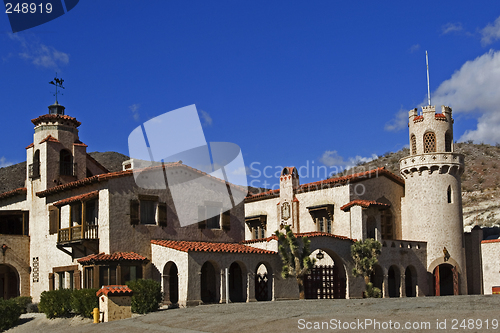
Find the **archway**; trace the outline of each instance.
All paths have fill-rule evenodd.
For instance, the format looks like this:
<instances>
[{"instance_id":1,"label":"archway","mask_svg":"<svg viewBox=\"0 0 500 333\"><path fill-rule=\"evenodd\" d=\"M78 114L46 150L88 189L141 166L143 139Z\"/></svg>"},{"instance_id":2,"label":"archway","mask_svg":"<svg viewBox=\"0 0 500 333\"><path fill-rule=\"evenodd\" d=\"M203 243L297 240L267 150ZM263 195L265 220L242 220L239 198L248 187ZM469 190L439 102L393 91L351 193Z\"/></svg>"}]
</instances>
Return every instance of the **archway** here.
<instances>
[{"instance_id":1,"label":"archway","mask_svg":"<svg viewBox=\"0 0 500 333\"><path fill-rule=\"evenodd\" d=\"M216 271L214 265L208 261L203 264L201 271L201 299L203 303L215 303L217 300L217 294Z\"/></svg>"},{"instance_id":2,"label":"archway","mask_svg":"<svg viewBox=\"0 0 500 333\"><path fill-rule=\"evenodd\" d=\"M257 301L270 301L272 298L272 273L270 270L270 266L264 263L260 263L256 268L255 281L255 297Z\"/></svg>"},{"instance_id":3,"label":"archway","mask_svg":"<svg viewBox=\"0 0 500 333\"><path fill-rule=\"evenodd\" d=\"M434 278L434 292L435 296L442 296L453 295L458 294L458 273L455 267L449 264L441 264L436 267L433 272Z\"/></svg>"},{"instance_id":4,"label":"archway","mask_svg":"<svg viewBox=\"0 0 500 333\"><path fill-rule=\"evenodd\" d=\"M346 296L346 277L344 265L342 259L334 252L328 249L318 249L312 252L311 257L316 258L316 262L310 273L304 277L304 287L306 299L344 299Z\"/></svg>"},{"instance_id":5,"label":"archway","mask_svg":"<svg viewBox=\"0 0 500 333\"><path fill-rule=\"evenodd\" d=\"M400 274L399 269L395 266L391 266L388 271L388 287L389 297L400 297Z\"/></svg>"},{"instance_id":6,"label":"archway","mask_svg":"<svg viewBox=\"0 0 500 333\"><path fill-rule=\"evenodd\" d=\"M163 272L164 294L164 300L173 304L178 303L179 299L179 284L178 269L176 263L169 261L165 266Z\"/></svg>"},{"instance_id":7,"label":"archway","mask_svg":"<svg viewBox=\"0 0 500 333\"><path fill-rule=\"evenodd\" d=\"M19 296L19 275L15 268L4 264L0 264L0 297L4 299L8 299L13 298Z\"/></svg>"},{"instance_id":8,"label":"archway","mask_svg":"<svg viewBox=\"0 0 500 333\"><path fill-rule=\"evenodd\" d=\"M406 297L416 297L417 276L415 268L412 266L408 266L405 271L405 289Z\"/></svg>"},{"instance_id":9,"label":"archway","mask_svg":"<svg viewBox=\"0 0 500 333\"><path fill-rule=\"evenodd\" d=\"M372 273L370 278L370 282L372 282L374 287L379 288L383 295L383 289L384 275L382 267L379 265L375 265Z\"/></svg>"},{"instance_id":10,"label":"archway","mask_svg":"<svg viewBox=\"0 0 500 333\"><path fill-rule=\"evenodd\" d=\"M232 302L244 302L245 300L244 286L242 269L237 262L233 262L229 269L229 300Z\"/></svg>"}]
</instances>

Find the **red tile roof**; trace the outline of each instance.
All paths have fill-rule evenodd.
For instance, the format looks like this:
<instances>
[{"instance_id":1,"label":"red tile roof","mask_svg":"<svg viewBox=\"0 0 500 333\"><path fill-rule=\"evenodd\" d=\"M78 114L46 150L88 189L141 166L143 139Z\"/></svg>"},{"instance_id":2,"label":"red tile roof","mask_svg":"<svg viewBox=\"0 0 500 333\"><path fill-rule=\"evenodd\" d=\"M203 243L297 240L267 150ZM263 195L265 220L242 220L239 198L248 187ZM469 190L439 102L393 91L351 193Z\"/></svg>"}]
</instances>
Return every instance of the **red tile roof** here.
<instances>
[{"instance_id":1,"label":"red tile roof","mask_svg":"<svg viewBox=\"0 0 500 333\"><path fill-rule=\"evenodd\" d=\"M435 113L435 118L442 118L446 119L446 116L445 115L441 113L437 113L436 115Z\"/></svg>"},{"instance_id":2,"label":"red tile roof","mask_svg":"<svg viewBox=\"0 0 500 333\"><path fill-rule=\"evenodd\" d=\"M134 175L133 174L134 170L127 170L125 171L120 171L108 173L101 174L93 176L72 182L61 185L42 191L36 193L37 196L41 197L45 197L49 195L71 189L77 188L88 185L104 181L111 179ZM142 172L153 171L161 168L165 169L177 167L182 167L210 178L217 181L225 183L225 181L207 174L201 171L191 167L183 164L179 162L170 163L141 169L136 169L135 172ZM246 189L238 185L230 184L232 190L240 190L246 193L247 191Z\"/></svg>"},{"instance_id":3,"label":"red tile roof","mask_svg":"<svg viewBox=\"0 0 500 333\"><path fill-rule=\"evenodd\" d=\"M500 244L500 237L499 239L495 239L485 240L481 241L481 243L494 243L499 242Z\"/></svg>"},{"instance_id":4,"label":"red tile roof","mask_svg":"<svg viewBox=\"0 0 500 333\"><path fill-rule=\"evenodd\" d=\"M364 208L368 208L372 206L375 206L387 208L390 207L390 204L381 203L373 200L372 201L366 200L354 200L344 205L340 208L341 210L345 211L349 210L352 206L358 205Z\"/></svg>"},{"instance_id":5,"label":"red tile roof","mask_svg":"<svg viewBox=\"0 0 500 333\"><path fill-rule=\"evenodd\" d=\"M134 252L116 252L112 254L98 253L100 254L92 254L77 260L80 264L85 265L91 264L99 262L120 261L147 261L147 258L138 254Z\"/></svg>"},{"instance_id":6,"label":"red tile roof","mask_svg":"<svg viewBox=\"0 0 500 333\"><path fill-rule=\"evenodd\" d=\"M0 194L0 200L12 197L18 195L22 194L26 195L27 193L27 189L25 188L19 188L6 192Z\"/></svg>"},{"instance_id":7,"label":"red tile roof","mask_svg":"<svg viewBox=\"0 0 500 333\"><path fill-rule=\"evenodd\" d=\"M25 148L28 149L34 147L34 143L32 143Z\"/></svg>"},{"instance_id":8,"label":"red tile roof","mask_svg":"<svg viewBox=\"0 0 500 333\"><path fill-rule=\"evenodd\" d=\"M89 193L87 193L75 196L61 200L53 204L55 206L61 206L69 204L74 202L81 201L89 200L98 197L99 191L97 190Z\"/></svg>"},{"instance_id":9,"label":"red tile roof","mask_svg":"<svg viewBox=\"0 0 500 333\"><path fill-rule=\"evenodd\" d=\"M421 121L425 118L421 115L414 117L413 121L416 122Z\"/></svg>"},{"instance_id":10,"label":"red tile roof","mask_svg":"<svg viewBox=\"0 0 500 333\"><path fill-rule=\"evenodd\" d=\"M218 243L212 242L190 241L159 240L151 240L151 243L154 244L166 247L185 252L212 252L235 253L247 253L270 254L275 254L278 252L271 251L255 248L237 243Z\"/></svg>"},{"instance_id":11,"label":"red tile roof","mask_svg":"<svg viewBox=\"0 0 500 333\"><path fill-rule=\"evenodd\" d=\"M295 189L298 193L318 190L333 187L331 186L339 184L343 185L361 181L372 178L377 178L380 176L384 176L401 185L404 185L404 179L385 169L385 167L380 167L380 168L345 176L334 178L324 180L300 185ZM266 192L254 195L248 196L245 198L245 202L251 202L263 199L268 199L276 197L279 193L279 190L272 190Z\"/></svg>"},{"instance_id":12,"label":"red tile roof","mask_svg":"<svg viewBox=\"0 0 500 333\"><path fill-rule=\"evenodd\" d=\"M120 296L131 295L133 292L128 286L124 285L107 285L109 286L104 286L99 290L96 292L96 296L98 297L102 295L111 296Z\"/></svg>"},{"instance_id":13,"label":"red tile roof","mask_svg":"<svg viewBox=\"0 0 500 333\"><path fill-rule=\"evenodd\" d=\"M32 122L35 126L41 123L42 122L58 122L62 120L66 120L71 122L71 123L77 127L81 125L81 122L77 121L76 118L65 115L55 114L45 114L31 120Z\"/></svg>"},{"instance_id":14,"label":"red tile roof","mask_svg":"<svg viewBox=\"0 0 500 333\"><path fill-rule=\"evenodd\" d=\"M57 139L50 135L47 136L47 137L43 139L40 143L41 144L45 142L53 142L60 143Z\"/></svg>"},{"instance_id":15,"label":"red tile roof","mask_svg":"<svg viewBox=\"0 0 500 333\"><path fill-rule=\"evenodd\" d=\"M296 238L306 237L310 238L317 237L327 237L344 240L350 240L354 242L357 240L353 239L343 236L336 235L324 232L307 232L305 233L298 233L294 234ZM276 235L272 235L272 236L265 238L249 240L242 241L239 243L244 244L248 244L260 242L268 242L272 240L276 240L278 239Z\"/></svg>"}]
</instances>

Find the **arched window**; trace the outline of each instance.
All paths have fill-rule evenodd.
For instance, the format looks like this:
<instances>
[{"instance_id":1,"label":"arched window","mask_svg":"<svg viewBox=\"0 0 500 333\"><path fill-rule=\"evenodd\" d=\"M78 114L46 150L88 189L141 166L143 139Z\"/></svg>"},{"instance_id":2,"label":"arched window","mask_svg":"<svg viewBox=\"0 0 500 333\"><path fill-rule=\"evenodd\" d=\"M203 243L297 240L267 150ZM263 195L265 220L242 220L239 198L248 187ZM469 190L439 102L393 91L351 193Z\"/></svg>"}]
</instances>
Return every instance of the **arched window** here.
<instances>
[{"instance_id":1,"label":"arched window","mask_svg":"<svg viewBox=\"0 0 500 333\"><path fill-rule=\"evenodd\" d=\"M73 175L73 170L72 155L68 150L64 149L60 151L60 175Z\"/></svg>"},{"instance_id":2,"label":"arched window","mask_svg":"<svg viewBox=\"0 0 500 333\"><path fill-rule=\"evenodd\" d=\"M382 212L382 226L381 224L382 239L394 239L394 238L393 217L391 212L388 210Z\"/></svg>"},{"instance_id":3,"label":"arched window","mask_svg":"<svg viewBox=\"0 0 500 333\"><path fill-rule=\"evenodd\" d=\"M445 152L451 152L452 150L452 141L451 136L449 132L446 132L445 137Z\"/></svg>"},{"instance_id":4,"label":"arched window","mask_svg":"<svg viewBox=\"0 0 500 333\"><path fill-rule=\"evenodd\" d=\"M413 133L410 138L411 144L411 153L412 155L416 155L417 154L416 141L416 137Z\"/></svg>"},{"instance_id":5,"label":"arched window","mask_svg":"<svg viewBox=\"0 0 500 333\"><path fill-rule=\"evenodd\" d=\"M40 151L38 150L36 150L33 156L33 163L34 164L30 165L30 178L33 179L40 177Z\"/></svg>"},{"instance_id":6,"label":"arched window","mask_svg":"<svg viewBox=\"0 0 500 333\"><path fill-rule=\"evenodd\" d=\"M436 152L436 140L435 133L431 132L426 132L428 133L425 133L423 138L424 148L424 153Z\"/></svg>"},{"instance_id":7,"label":"arched window","mask_svg":"<svg viewBox=\"0 0 500 333\"><path fill-rule=\"evenodd\" d=\"M447 201L448 203L452 203L452 193L451 186L448 186L447 193Z\"/></svg>"}]
</instances>

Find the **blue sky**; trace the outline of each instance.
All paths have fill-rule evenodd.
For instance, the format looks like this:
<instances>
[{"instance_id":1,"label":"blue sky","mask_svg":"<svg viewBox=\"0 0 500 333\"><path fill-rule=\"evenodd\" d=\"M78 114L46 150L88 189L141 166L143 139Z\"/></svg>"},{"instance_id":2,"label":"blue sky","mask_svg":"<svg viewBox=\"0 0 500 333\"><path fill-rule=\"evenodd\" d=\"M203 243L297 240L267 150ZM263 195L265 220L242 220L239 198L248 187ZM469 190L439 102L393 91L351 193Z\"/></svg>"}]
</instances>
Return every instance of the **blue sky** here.
<instances>
[{"instance_id":1,"label":"blue sky","mask_svg":"<svg viewBox=\"0 0 500 333\"><path fill-rule=\"evenodd\" d=\"M343 168L357 161L400 149L408 144L407 111L426 102L425 50L429 52L430 80L432 104L452 106L455 119L455 140L469 140L494 144L500 140L500 2L482 1L473 5L467 1L374 2L304 1L110 1L82 1L71 11L55 20L23 32L13 34L6 14L0 15L0 96L3 120L0 124L0 166L21 162L26 158L24 148L32 142L33 126L29 120L47 112L47 106L54 102L52 80L56 73L65 80L65 90L59 100L66 108L66 114L81 120L80 139L89 146L88 151L117 151L128 155L127 138L132 130L147 120L171 110L195 103L201 116L206 139L210 142L233 142L240 146L249 172L248 181L255 186L271 186L278 182L274 175L282 166L302 167L301 184L325 178L325 169ZM326 166L318 177L317 166Z\"/></svg>"}]
</instances>

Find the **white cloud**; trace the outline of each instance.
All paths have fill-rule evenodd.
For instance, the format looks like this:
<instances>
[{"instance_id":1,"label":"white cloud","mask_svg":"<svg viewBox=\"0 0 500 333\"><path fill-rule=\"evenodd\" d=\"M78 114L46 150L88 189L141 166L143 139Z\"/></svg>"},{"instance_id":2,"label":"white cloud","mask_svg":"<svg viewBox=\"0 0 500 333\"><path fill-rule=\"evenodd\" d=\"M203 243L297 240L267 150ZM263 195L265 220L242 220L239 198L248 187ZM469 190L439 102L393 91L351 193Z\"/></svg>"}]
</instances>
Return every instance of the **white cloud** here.
<instances>
[{"instance_id":1,"label":"white cloud","mask_svg":"<svg viewBox=\"0 0 500 333\"><path fill-rule=\"evenodd\" d=\"M499 17L495 20L494 24L489 24L479 32L482 34L481 42L482 46L485 46L490 44L499 39L500 39L500 17Z\"/></svg>"},{"instance_id":2,"label":"white cloud","mask_svg":"<svg viewBox=\"0 0 500 333\"><path fill-rule=\"evenodd\" d=\"M410 110L404 110L402 107L396 114L394 118L385 124L384 130L389 131L398 131L403 129L407 127L408 121L408 111Z\"/></svg>"},{"instance_id":3,"label":"white cloud","mask_svg":"<svg viewBox=\"0 0 500 333\"><path fill-rule=\"evenodd\" d=\"M442 35L447 34L452 32L456 32L464 30L461 23L448 23L442 26Z\"/></svg>"},{"instance_id":4,"label":"white cloud","mask_svg":"<svg viewBox=\"0 0 500 333\"><path fill-rule=\"evenodd\" d=\"M253 172L252 171L249 167L243 166L236 169L232 170L231 174L236 175L249 175Z\"/></svg>"},{"instance_id":5,"label":"white cloud","mask_svg":"<svg viewBox=\"0 0 500 333\"><path fill-rule=\"evenodd\" d=\"M213 121L209 114L205 111L200 109L199 112L201 117L203 121L202 125L205 126L211 126L213 122Z\"/></svg>"},{"instance_id":6,"label":"white cloud","mask_svg":"<svg viewBox=\"0 0 500 333\"><path fill-rule=\"evenodd\" d=\"M419 44L415 44L411 46L409 52L410 50L410 54L411 53L418 51L420 49L420 45Z\"/></svg>"},{"instance_id":7,"label":"white cloud","mask_svg":"<svg viewBox=\"0 0 500 333\"><path fill-rule=\"evenodd\" d=\"M6 167L14 164L12 163L7 161L5 157L3 156L1 157L0 158L0 168Z\"/></svg>"},{"instance_id":8,"label":"white cloud","mask_svg":"<svg viewBox=\"0 0 500 333\"><path fill-rule=\"evenodd\" d=\"M8 36L13 40L17 41L21 44L22 52L18 53L20 57L32 63L37 66L47 68L57 69L61 65L67 65L69 62L69 55L66 53L57 50L53 47L45 45L41 43L37 39L33 38L29 41L26 40L26 38L17 34L8 33Z\"/></svg>"},{"instance_id":9,"label":"white cloud","mask_svg":"<svg viewBox=\"0 0 500 333\"><path fill-rule=\"evenodd\" d=\"M355 166L360 163L364 163L369 162L378 157L376 154L372 154L371 157L363 157L358 155L354 157L350 157L346 160L341 156L339 155L337 151L325 151L319 159L321 163L328 167L336 166L349 168Z\"/></svg>"},{"instance_id":10,"label":"white cloud","mask_svg":"<svg viewBox=\"0 0 500 333\"><path fill-rule=\"evenodd\" d=\"M437 90L431 94L432 102L433 105L448 105L452 107L454 114L470 114L475 115L479 114L477 128L466 132L459 140L471 140L493 144L500 141L499 135L500 131L500 51L495 51L491 50L473 60L468 61L447 80L441 83Z\"/></svg>"},{"instance_id":11,"label":"white cloud","mask_svg":"<svg viewBox=\"0 0 500 333\"><path fill-rule=\"evenodd\" d=\"M133 115L133 117L135 121L139 121L140 116L139 111L138 111L141 105L139 104L134 104L130 106L129 107Z\"/></svg>"}]
</instances>

